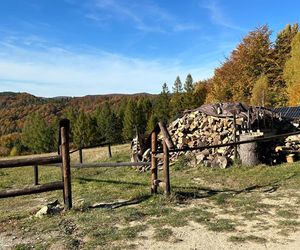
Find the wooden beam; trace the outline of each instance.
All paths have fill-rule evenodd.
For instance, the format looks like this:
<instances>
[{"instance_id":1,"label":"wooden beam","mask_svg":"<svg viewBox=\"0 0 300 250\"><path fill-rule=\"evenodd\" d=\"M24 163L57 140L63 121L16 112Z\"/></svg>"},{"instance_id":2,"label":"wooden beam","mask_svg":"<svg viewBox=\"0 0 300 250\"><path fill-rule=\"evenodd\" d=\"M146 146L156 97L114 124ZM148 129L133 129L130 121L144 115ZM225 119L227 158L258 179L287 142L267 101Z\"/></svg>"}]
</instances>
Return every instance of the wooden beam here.
<instances>
[{"instance_id":1,"label":"wooden beam","mask_svg":"<svg viewBox=\"0 0 300 250\"><path fill-rule=\"evenodd\" d=\"M148 162L98 162L96 163L85 163L81 164L77 163L71 164L72 168L88 168L113 167L121 167L138 166L148 166L152 163Z\"/></svg>"},{"instance_id":2,"label":"wooden beam","mask_svg":"<svg viewBox=\"0 0 300 250\"><path fill-rule=\"evenodd\" d=\"M171 192L170 189L170 183L169 166L169 149L166 143L166 141L163 141L163 151L164 155L163 162L163 172L164 176L165 190L165 195L168 196L169 196Z\"/></svg>"},{"instance_id":3,"label":"wooden beam","mask_svg":"<svg viewBox=\"0 0 300 250\"><path fill-rule=\"evenodd\" d=\"M64 194L64 205L66 210L68 210L72 208L72 202L71 181L71 173L70 166L69 145L69 129L70 125L69 120L65 119L64 119L60 121L61 145L62 167L62 171L64 186L63 192Z\"/></svg>"},{"instance_id":4,"label":"wooden beam","mask_svg":"<svg viewBox=\"0 0 300 250\"><path fill-rule=\"evenodd\" d=\"M22 189L17 189L2 191L0 191L0 198L4 198L11 197L27 195L45 192L64 189L63 188L63 182L52 182L54 183L49 183L41 185L29 187L26 187Z\"/></svg>"},{"instance_id":5,"label":"wooden beam","mask_svg":"<svg viewBox=\"0 0 300 250\"><path fill-rule=\"evenodd\" d=\"M61 163L62 161L62 160L61 156L57 155L58 156L39 157L35 157L23 159L8 160L4 160L0 161L0 168L11 168L27 166L39 165L48 164Z\"/></svg>"},{"instance_id":6,"label":"wooden beam","mask_svg":"<svg viewBox=\"0 0 300 250\"><path fill-rule=\"evenodd\" d=\"M151 170L151 193L157 193L157 186L154 182L157 178L158 173L157 164L157 159L155 153L155 152L157 148L157 134L154 130L151 135Z\"/></svg>"},{"instance_id":7,"label":"wooden beam","mask_svg":"<svg viewBox=\"0 0 300 250\"><path fill-rule=\"evenodd\" d=\"M237 141L237 135L236 130L237 132L236 116L236 112L234 110L233 119L233 123L234 129L233 133L234 139L234 143L238 142ZM234 160L237 160L237 144L235 144L234 147Z\"/></svg>"},{"instance_id":8,"label":"wooden beam","mask_svg":"<svg viewBox=\"0 0 300 250\"><path fill-rule=\"evenodd\" d=\"M167 129L165 124L162 122L160 122L158 123L162 134L163 134L164 139L169 149L171 149L175 148L171 137Z\"/></svg>"}]
</instances>

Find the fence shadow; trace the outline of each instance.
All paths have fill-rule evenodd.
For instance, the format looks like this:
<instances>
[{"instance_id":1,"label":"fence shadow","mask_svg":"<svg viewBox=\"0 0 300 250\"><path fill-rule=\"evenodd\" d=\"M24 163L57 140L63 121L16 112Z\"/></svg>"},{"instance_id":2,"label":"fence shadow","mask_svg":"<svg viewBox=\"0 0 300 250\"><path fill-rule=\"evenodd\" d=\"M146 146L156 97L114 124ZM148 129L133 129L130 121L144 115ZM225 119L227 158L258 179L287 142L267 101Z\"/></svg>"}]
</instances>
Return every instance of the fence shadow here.
<instances>
[{"instance_id":1,"label":"fence shadow","mask_svg":"<svg viewBox=\"0 0 300 250\"><path fill-rule=\"evenodd\" d=\"M89 182L93 182L106 183L113 184L126 185L143 186L149 186L149 184L142 183L138 182L129 182L125 181L111 180L96 179L92 178L81 177L77 177L75 178L81 181Z\"/></svg>"},{"instance_id":2,"label":"fence shadow","mask_svg":"<svg viewBox=\"0 0 300 250\"><path fill-rule=\"evenodd\" d=\"M280 187L278 183L278 181L275 182L266 184L267 185L255 185L244 188L239 190L231 189L213 189L205 187L194 187L196 186L186 187L174 186L175 189L187 190L189 191L175 191L175 196L177 200L183 202L190 199L200 199L209 198L216 195L223 193L237 195L243 193L247 193L255 191L260 191L266 193L270 193L274 192Z\"/></svg>"},{"instance_id":3,"label":"fence shadow","mask_svg":"<svg viewBox=\"0 0 300 250\"><path fill-rule=\"evenodd\" d=\"M124 200L108 203L98 203L88 206L88 208L97 208L114 209L119 208L124 206L135 205L147 200L152 196L150 195L145 195L129 200Z\"/></svg>"}]
</instances>

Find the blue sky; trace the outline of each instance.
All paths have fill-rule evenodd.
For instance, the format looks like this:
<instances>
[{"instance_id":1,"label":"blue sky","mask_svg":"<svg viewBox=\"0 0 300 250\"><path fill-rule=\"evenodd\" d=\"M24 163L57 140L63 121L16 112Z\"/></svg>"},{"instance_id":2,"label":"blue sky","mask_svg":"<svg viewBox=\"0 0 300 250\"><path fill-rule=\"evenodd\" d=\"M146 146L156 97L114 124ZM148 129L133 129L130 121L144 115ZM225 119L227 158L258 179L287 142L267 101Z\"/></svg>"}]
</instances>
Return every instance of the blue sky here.
<instances>
[{"instance_id":1,"label":"blue sky","mask_svg":"<svg viewBox=\"0 0 300 250\"><path fill-rule=\"evenodd\" d=\"M57 96L81 96L91 94L122 93L135 93L140 92L159 93L163 83L167 82L170 89L177 75L184 81L187 74L191 73L195 81L211 77L213 71L236 46L249 31L260 25L267 24L274 31L273 36L288 23L299 22L300 0L253 0L249 1L235 0L138 0L2 0L0 4L0 91L28 92L35 95L48 97Z\"/></svg>"}]
</instances>

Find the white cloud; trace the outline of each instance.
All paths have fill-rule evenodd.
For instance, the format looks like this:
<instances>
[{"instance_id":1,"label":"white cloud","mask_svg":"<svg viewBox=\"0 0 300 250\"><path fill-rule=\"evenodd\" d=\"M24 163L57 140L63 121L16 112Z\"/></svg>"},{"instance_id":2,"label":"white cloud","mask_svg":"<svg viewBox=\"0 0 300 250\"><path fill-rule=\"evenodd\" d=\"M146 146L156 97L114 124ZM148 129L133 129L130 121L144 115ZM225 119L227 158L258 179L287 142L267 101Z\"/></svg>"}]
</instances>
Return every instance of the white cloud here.
<instances>
[{"instance_id":1,"label":"white cloud","mask_svg":"<svg viewBox=\"0 0 300 250\"><path fill-rule=\"evenodd\" d=\"M199 25L194 24L186 21L163 8L162 8L152 1L141 1L119 0L87 0L89 1L81 2L75 1L71 2L67 1L80 9L84 17L95 23L100 27L106 27L115 22L122 23L126 22L130 26L137 30L144 32L166 33L169 32L181 32L199 29Z\"/></svg>"},{"instance_id":2,"label":"white cloud","mask_svg":"<svg viewBox=\"0 0 300 250\"><path fill-rule=\"evenodd\" d=\"M226 15L219 4L217 0L208 0L210 1L206 1L204 5L200 4L200 7L207 9L209 12L210 18L214 24L216 24L230 29L244 32L245 30L244 28L240 27L232 22Z\"/></svg>"},{"instance_id":3,"label":"white cloud","mask_svg":"<svg viewBox=\"0 0 300 250\"><path fill-rule=\"evenodd\" d=\"M0 47L0 91L26 91L41 96L59 96L63 95L80 96L90 94L121 93L132 93L143 92L158 93L163 82L168 82L171 86L178 74L184 79L189 72L195 80L206 78L212 74L215 63L202 67L182 65L181 63L165 60L147 60L139 58L132 58L97 50L93 50L85 52L79 52L72 50L59 47L51 47L35 50L13 44L1 42Z\"/></svg>"}]
</instances>

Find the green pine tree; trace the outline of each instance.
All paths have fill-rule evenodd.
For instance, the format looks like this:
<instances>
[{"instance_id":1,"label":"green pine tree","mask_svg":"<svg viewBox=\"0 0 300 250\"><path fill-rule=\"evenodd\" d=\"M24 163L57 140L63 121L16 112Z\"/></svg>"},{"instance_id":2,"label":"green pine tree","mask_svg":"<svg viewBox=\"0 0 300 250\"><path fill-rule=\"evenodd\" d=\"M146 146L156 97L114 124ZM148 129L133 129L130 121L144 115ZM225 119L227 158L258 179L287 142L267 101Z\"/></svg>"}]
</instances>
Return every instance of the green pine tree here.
<instances>
[{"instance_id":1,"label":"green pine tree","mask_svg":"<svg viewBox=\"0 0 300 250\"><path fill-rule=\"evenodd\" d=\"M166 83L165 82L162 86L162 90L158 97L157 98L155 105L155 114L159 121L163 121L163 122L167 123L170 117L170 93L168 87Z\"/></svg>"},{"instance_id":2,"label":"green pine tree","mask_svg":"<svg viewBox=\"0 0 300 250\"><path fill-rule=\"evenodd\" d=\"M122 133L125 140L131 140L136 135L137 129L137 105L135 101L133 100L129 100L127 104L127 105L124 117L123 125L123 129Z\"/></svg>"},{"instance_id":3,"label":"green pine tree","mask_svg":"<svg viewBox=\"0 0 300 250\"><path fill-rule=\"evenodd\" d=\"M184 109L191 109L196 107L197 106L196 103L195 93L194 92L195 90L193 82L193 78L192 78L191 74L188 74L185 81L184 88L185 92L183 98L184 99L183 102L184 103L183 105Z\"/></svg>"},{"instance_id":4,"label":"green pine tree","mask_svg":"<svg viewBox=\"0 0 300 250\"><path fill-rule=\"evenodd\" d=\"M47 124L40 114L36 113L33 114L27 117L22 130L22 144L30 149L32 152L37 153L49 152L55 149L54 140L50 125Z\"/></svg>"}]
</instances>

